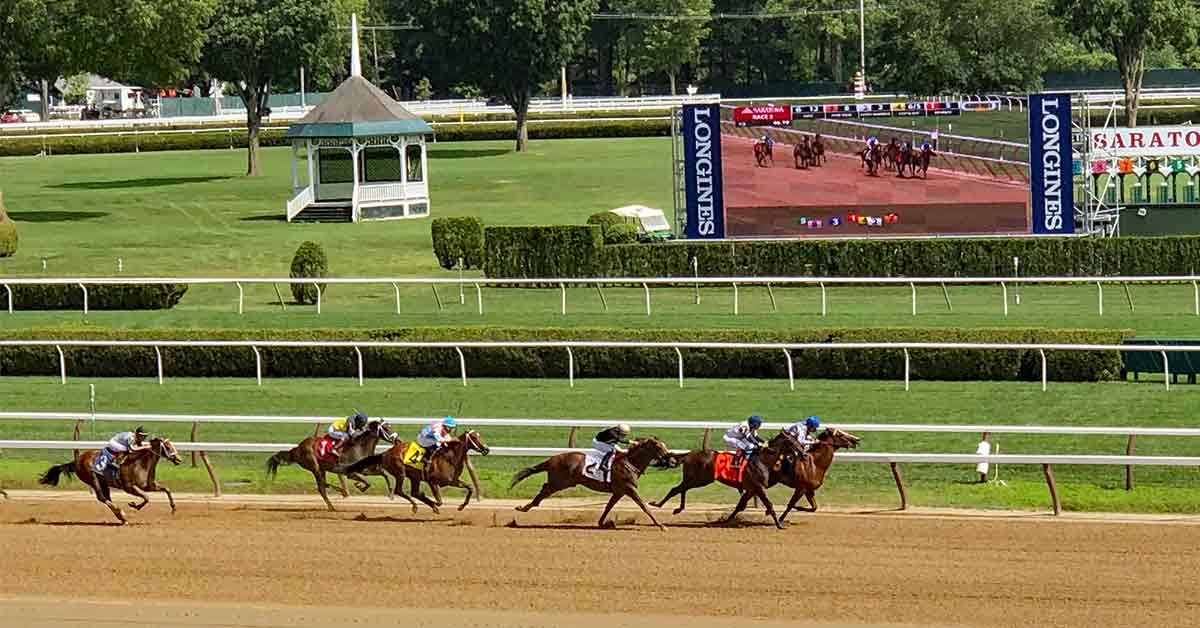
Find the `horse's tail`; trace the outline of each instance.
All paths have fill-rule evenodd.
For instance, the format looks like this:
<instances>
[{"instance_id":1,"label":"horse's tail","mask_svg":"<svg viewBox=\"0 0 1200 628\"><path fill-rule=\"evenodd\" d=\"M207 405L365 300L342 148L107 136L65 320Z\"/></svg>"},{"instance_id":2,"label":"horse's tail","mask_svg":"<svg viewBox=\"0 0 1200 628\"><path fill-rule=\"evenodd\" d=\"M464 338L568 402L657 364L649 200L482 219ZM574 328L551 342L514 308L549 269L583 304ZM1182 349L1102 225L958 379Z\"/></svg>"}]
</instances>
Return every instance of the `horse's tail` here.
<instances>
[{"instance_id":1,"label":"horse's tail","mask_svg":"<svg viewBox=\"0 0 1200 628\"><path fill-rule=\"evenodd\" d=\"M345 469L345 473L358 473L370 468L381 463L383 459L383 454L373 454L355 462Z\"/></svg>"},{"instance_id":2,"label":"horse's tail","mask_svg":"<svg viewBox=\"0 0 1200 628\"><path fill-rule=\"evenodd\" d=\"M514 487L523 480L531 476L549 470L549 459L535 466L523 468L515 474L510 485L510 489Z\"/></svg>"},{"instance_id":3,"label":"horse's tail","mask_svg":"<svg viewBox=\"0 0 1200 628\"><path fill-rule=\"evenodd\" d=\"M295 449L279 451L268 459L267 464L267 473L269 478L273 480L276 476L278 467L282 464L291 464L295 462L293 453Z\"/></svg>"},{"instance_id":4,"label":"horse's tail","mask_svg":"<svg viewBox=\"0 0 1200 628\"><path fill-rule=\"evenodd\" d=\"M39 479L39 484L50 486L58 486L60 476L64 474L69 477L74 474L74 461L50 467Z\"/></svg>"}]
</instances>

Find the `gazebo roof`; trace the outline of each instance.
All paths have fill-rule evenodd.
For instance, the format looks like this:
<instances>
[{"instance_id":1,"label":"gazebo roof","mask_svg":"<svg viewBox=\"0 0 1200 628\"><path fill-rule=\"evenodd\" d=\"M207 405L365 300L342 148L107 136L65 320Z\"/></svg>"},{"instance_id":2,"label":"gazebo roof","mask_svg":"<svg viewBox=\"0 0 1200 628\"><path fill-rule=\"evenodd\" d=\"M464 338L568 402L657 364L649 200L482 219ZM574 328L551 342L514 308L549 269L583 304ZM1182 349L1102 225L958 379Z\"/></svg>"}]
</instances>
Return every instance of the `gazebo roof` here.
<instances>
[{"instance_id":1,"label":"gazebo roof","mask_svg":"<svg viewBox=\"0 0 1200 628\"><path fill-rule=\"evenodd\" d=\"M380 89L361 76L356 74L342 83L318 106L289 128L285 138L307 138L358 137L378 135L423 135L433 133L433 129L420 117L410 112Z\"/></svg>"}]
</instances>

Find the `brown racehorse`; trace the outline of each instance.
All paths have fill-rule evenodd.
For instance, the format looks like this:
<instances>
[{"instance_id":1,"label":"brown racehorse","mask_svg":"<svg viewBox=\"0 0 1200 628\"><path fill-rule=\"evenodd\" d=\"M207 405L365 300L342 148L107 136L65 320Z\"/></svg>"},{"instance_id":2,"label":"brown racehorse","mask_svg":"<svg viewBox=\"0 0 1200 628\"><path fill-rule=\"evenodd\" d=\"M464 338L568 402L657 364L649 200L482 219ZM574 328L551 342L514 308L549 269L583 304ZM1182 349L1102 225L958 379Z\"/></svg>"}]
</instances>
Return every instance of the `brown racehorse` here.
<instances>
[{"instance_id":1,"label":"brown racehorse","mask_svg":"<svg viewBox=\"0 0 1200 628\"><path fill-rule=\"evenodd\" d=\"M75 475L82 482L91 487L98 501L106 505L123 525L127 522L123 511L113 503L110 488L118 488L131 495L141 498L141 502L130 502L129 506L139 511L149 503L148 497L143 491L165 492L173 515L177 509L169 488L156 482L156 467L160 458L166 458L177 466L183 461L169 439L156 437L149 441L150 447L128 453L119 467L119 473L116 484L110 484L110 478L92 471L93 462L100 452L96 450L87 451L80 454L77 459L48 469L39 480L42 485L57 486L61 475Z\"/></svg>"},{"instance_id":2,"label":"brown racehorse","mask_svg":"<svg viewBox=\"0 0 1200 628\"><path fill-rule=\"evenodd\" d=\"M466 490L466 497L457 510L462 511L468 504L473 494L471 486L462 482L460 478L466 464L469 451L475 451L487 456L491 451L476 431L468 431L460 437L452 440L436 451L423 470L404 464L403 457L409 443L397 440L390 449L382 454L373 455L351 465L346 471L353 473L377 465L396 478L394 494L403 497L411 503L414 514L419 507L403 489L404 480L408 478L413 496L430 507L435 513L439 513L439 507L442 503L440 487L449 486ZM421 481L427 482L436 501L432 501L421 493L420 486Z\"/></svg>"},{"instance_id":3,"label":"brown racehorse","mask_svg":"<svg viewBox=\"0 0 1200 628\"><path fill-rule=\"evenodd\" d=\"M793 154L795 169L808 169L814 162L812 149L807 136L803 136L800 141L795 144Z\"/></svg>"},{"instance_id":4,"label":"brown racehorse","mask_svg":"<svg viewBox=\"0 0 1200 628\"><path fill-rule=\"evenodd\" d=\"M868 176L877 176L883 159L882 151L877 143L873 147L865 148L859 153L863 164L867 169Z\"/></svg>"},{"instance_id":5,"label":"brown racehorse","mask_svg":"<svg viewBox=\"0 0 1200 628\"><path fill-rule=\"evenodd\" d=\"M899 171L900 165L901 146L896 138L892 138L885 149L886 159L888 166L888 170L893 171Z\"/></svg>"},{"instance_id":6,"label":"brown racehorse","mask_svg":"<svg viewBox=\"0 0 1200 628\"><path fill-rule=\"evenodd\" d=\"M828 428L819 435L804 457L786 460L784 465L777 471L772 471L768 487L777 484L783 484L795 490L780 520L784 521L789 513L796 508L801 495L805 496L811 508L798 508L810 512L816 512L817 508L814 498L814 492L822 485L828 470L834 459L834 453L839 449L856 447L861 438L835 428Z\"/></svg>"},{"instance_id":7,"label":"brown racehorse","mask_svg":"<svg viewBox=\"0 0 1200 628\"><path fill-rule=\"evenodd\" d=\"M813 162L813 166L820 166L826 163L827 159L825 155L825 147L821 136L818 132L815 136L812 142Z\"/></svg>"},{"instance_id":8,"label":"brown racehorse","mask_svg":"<svg viewBox=\"0 0 1200 628\"><path fill-rule=\"evenodd\" d=\"M782 528L782 519L777 516L766 492L773 468L787 455L799 457L799 444L791 435L781 431L764 446L756 450L747 461L743 462L744 467L740 484L720 480L724 484L739 489L742 495L735 509L722 523L731 523L753 497L760 500L778 528ZM684 510L686 503L686 492L692 489L702 487L717 481L715 470L717 452L710 450L697 450L682 454L671 455L669 461L671 465L682 464L683 468L681 482L670 490L660 501L651 505L660 508L678 493L682 504L672 512L677 515Z\"/></svg>"},{"instance_id":9,"label":"brown racehorse","mask_svg":"<svg viewBox=\"0 0 1200 628\"><path fill-rule=\"evenodd\" d=\"M916 176L916 170L920 170L922 179L926 180L931 158L937 156L931 147L925 146L921 150L915 157L915 162L913 165L913 175Z\"/></svg>"},{"instance_id":10,"label":"brown racehorse","mask_svg":"<svg viewBox=\"0 0 1200 628\"><path fill-rule=\"evenodd\" d=\"M547 497L555 493L577 485L581 485L594 491L612 494L599 520L599 527L616 527L612 522L605 522L610 511L622 497L629 496L660 530L664 529L649 510L637 491L637 481L650 464L669 454L669 450L660 439L652 438L634 440L626 453L615 455L611 461L611 482L602 482L589 478L584 474L585 454L578 452L569 452L556 455L537 465L523 469L515 474L510 489L523 480L537 473L547 472L547 480L530 503L516 508L519 512L527 512L538 505Z\"/></svg>"},{"instance_id":11,"label":"brown racehorse","mask_svg":"<svg viewBox=\"0 0 1200 628\"><path fill-rule=\"evenodd\" d=\"M753 149L755 159L757 167L767 167L768 161L773 167L773 151L769 145L761 141L755 143Z\"/></svg>"},{"instance_id":12,"label":"brown racehorse","mask_svg":"<svg viewBox=\"0 0 1200 628\"><path fill-rule=\"evenodd\" d=\"M268 460L268 477L274 479L281 464L297 464L313 474L319 493L330 511L335 510L327 495L326 487L337 489L343 497L348 497L343 476L347 476L354 480L360 491L365 491L370 485L360 473L347 473L346 468L352 463L374 454L379 439L394 443L395 435L385 421L377 420L370 420L365 429L350 438L349 442L343 447L338 461L328 458L319 458L317 452L318 443L321 437L315 436L306 438L297 446L291 449L278 452ZM326 472L332 472L339 476L342 486L336 487L327 483L325 477Z\"/></svg>"}]
</instances>

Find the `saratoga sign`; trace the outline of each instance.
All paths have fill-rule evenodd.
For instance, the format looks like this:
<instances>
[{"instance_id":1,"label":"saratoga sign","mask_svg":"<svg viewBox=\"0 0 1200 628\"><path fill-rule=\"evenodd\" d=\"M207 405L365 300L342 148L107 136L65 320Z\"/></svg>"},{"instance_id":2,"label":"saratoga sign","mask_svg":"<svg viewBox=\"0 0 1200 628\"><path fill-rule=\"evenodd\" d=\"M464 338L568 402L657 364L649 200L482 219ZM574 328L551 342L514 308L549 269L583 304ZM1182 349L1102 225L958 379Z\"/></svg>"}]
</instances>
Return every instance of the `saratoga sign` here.
<instances>
[{"instance_id":1,"label":"saratoga sign","mask_svg":"<svg viewBox=\"0 0 1200 628\"><path fill-rule=\"evenodd\" d=\"M1161 156L1181 156L1200 155L1200 127L1180 126L1158 126L1137 128L1117 127L1109 129L1093 130L1090 137L1092 152L1104 156L1112 157Z\"/></svg>"},{"instance_id":2,"label":"saratoga sign","mask_svg":"<svg viewBox=\"0 0 1200 628\"><path fill-rule=\"evenodd\" d=\"M792 121L792 106L765 105L759 106L739 107L734 110L733 115L736 127L765 125L786 126Z\"/></svg>"}]
</instances>

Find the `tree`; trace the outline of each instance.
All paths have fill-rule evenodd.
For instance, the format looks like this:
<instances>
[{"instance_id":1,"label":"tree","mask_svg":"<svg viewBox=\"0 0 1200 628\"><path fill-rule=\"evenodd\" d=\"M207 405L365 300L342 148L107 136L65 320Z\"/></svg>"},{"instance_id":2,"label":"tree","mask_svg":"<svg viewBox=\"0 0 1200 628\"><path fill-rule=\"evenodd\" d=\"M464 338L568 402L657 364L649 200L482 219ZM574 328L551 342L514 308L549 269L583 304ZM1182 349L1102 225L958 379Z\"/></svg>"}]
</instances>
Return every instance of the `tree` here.
<instances>
[{"instance_id":1,"label":"tree","mask_svg":"<svg viewBox=\"0 0 1200 628\"><path fill-rule=\"evenodd\" d=\"M668 77L672 95L677 93L677 77L681 67L696 60L701 40L709 34L709 20L690 19L642 21L637 28L624 34L632 44L631 48L639 66L649 73L665 73ZM713 0L631 0L622 8L633 13L641 13L695 17L711 15Z\"/></svg>"},{"instance_id":2,"label":"tree","mask_svg":"<svg viewBox=\"0 0 1200 628\"><path fill-rule=\"evenodd\" d=\"M172 85L188 76L198 62L205 37L205 28L214 10L217 0L71 0L76 4L68 17L70 21L69 29L75 69L92 72L120 82L151 87ZM64 0L49 0L47 4L61 4Z\"/></svg>"},{"instance_id":3,"label":"tree","mask_svg":"<svg viewBox=\"0 0 1200 628\"><path fill-rule=\"evenodd\" d=\"M1196 12L1190 0L1054 0L1054 8L1089 48L1110 51L1116 58L1125 96L1126 125L1132 127L1137 125L1137 113L1148 51L1165 47L1169 44L1180 50L1186 49L1195 43Z\"/></svg>"},{"instance_id":4,"label":"tree","mask_svg":"<svg viewBox=\"0 0 1200 628\"><path fill-rule=\"evenodd\" d=\"M76 74L67 78L65 82L65 86L62 90L63 99L66 103L74 105L86 104L87 98L87 90L89 86L89 78L87 74Z\"/></svg>"},{"instance_id":5,"label":"tree","mask_svg":"<svg viewBox=\"0 0 1200 628\"><path fill-rule=\"evenodd\" d=\"M329 44L327 38L342 36L341 29L336 28L338 0L225 0L208 25L208 38L202 49L201 65L210 75L227 83L240 97L246 107L248 139L247 176L259 175L259 136L273 82L280 78L297 72L302 65L311 67L312 63Z\"/></svg>"},{"instance_id":6,"label":"tree","mask_svg":"<svg viewBox=\"0 0 1200 628\"><path fill-rule=\"evenodd\" d=\"M476 84L487 92L498 95L513 109L517 122L516 150L527 150L528 134L526 122L530 99L539 84L557 75L560 69L582 46L597 0L429 0L413 5L414 16L423 28L432 33L432 42L462 82Z\"/></svg>"}]
</instances>

